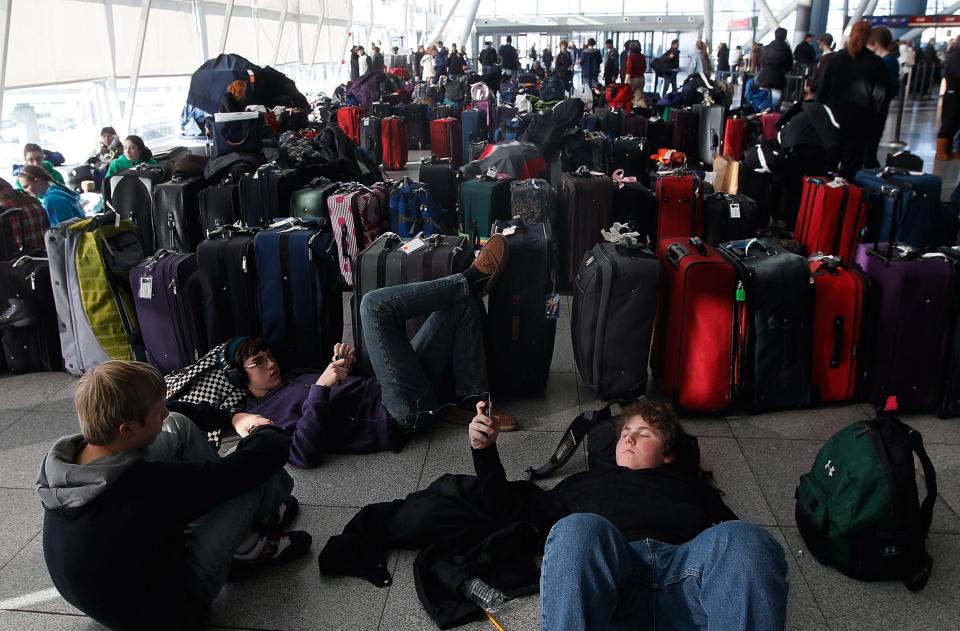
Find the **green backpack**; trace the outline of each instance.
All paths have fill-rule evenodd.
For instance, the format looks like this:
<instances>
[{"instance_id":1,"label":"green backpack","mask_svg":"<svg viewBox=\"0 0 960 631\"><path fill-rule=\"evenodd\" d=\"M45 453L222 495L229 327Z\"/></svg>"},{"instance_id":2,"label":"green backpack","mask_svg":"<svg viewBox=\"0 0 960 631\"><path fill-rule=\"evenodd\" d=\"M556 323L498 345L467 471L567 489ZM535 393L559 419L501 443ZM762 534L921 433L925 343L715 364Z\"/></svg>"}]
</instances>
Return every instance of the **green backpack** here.
<instances>
[{"instance_id":1,"label":"green backpack","mask_svg":"<svg viewBox=\"0 0 960 631\"><path fill-rule=\"evenodd\" d=\"M930 575L933 560L925 550L925 541L931 522L937 491L935 472L919 433L893 416L881 416L875 419L851 424L831 437L819 452L810 472L801 476L796 492L796 521L807 547L821 563L832 565L848 576L863 580L901 579L911 592L923 589ZM922 466L927 494L921 505L919 500L913 454L918 456Z\"/></svg>"}]
</instances>

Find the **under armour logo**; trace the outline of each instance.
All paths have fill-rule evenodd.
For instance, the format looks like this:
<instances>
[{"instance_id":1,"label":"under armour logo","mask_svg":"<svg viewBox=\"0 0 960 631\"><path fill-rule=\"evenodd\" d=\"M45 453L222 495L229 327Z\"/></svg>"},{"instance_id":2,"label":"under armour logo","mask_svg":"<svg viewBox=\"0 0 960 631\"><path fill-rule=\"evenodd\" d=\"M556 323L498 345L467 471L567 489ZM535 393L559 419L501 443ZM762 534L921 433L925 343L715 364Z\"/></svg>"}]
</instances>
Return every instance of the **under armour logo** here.
<instances>
[{"instance_id":1,"label":"under armour logo","mask_svg":"<svg viewBox=\"0 0 960 631\"><path fill-rule=\"evenodd\" d=\"M903 552L899 546L887 546L882 548L881 549L880 554L885 557L894 557L898 556Z\"/></svg>"},{"instance_id":2,"label":"under armour logo","mask_svg":"<svg viewBox=\"0 0 960 631\"><path fill-rule=\"evenodd\" d=\"M829 477L833 477L834 474L836 469L835 468L832 464L832 460L828 460L829 461L826 463L824 468L827 472Z\"/></svg>"}]
</instances>

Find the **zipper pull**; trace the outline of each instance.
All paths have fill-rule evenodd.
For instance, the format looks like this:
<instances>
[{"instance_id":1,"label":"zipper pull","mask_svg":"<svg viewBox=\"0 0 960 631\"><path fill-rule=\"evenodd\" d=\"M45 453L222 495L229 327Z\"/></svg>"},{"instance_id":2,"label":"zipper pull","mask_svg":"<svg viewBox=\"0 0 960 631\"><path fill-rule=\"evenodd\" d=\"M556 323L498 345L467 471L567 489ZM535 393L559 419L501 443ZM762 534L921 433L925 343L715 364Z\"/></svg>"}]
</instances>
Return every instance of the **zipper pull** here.
<instances>
[{"instance_id":1,"label":"zipper pull","mask_svg":"<svg viewBox=\"0 0 960 631\"><path fill-rule=\"evenodd\" d=\"M35 271L30 273L28 277L30 282L30 286L32 291L36 291L36 286L35 282L36 278L36 273Z\"/></svg>"},{"instance_id":2,"label":"zipper pull","mask_svg":"<svg viewBox=\"0 0 960 631\"><path fill-rule=\"evenodd\" d=\"M168 286L168 287L172 292L175 296L177 293L177 287L176 280L172 278Z\"/></svg>"},{"instance_id":3,"label":"zipper pull","mask_svg":"<svg viewBox=\"0 0 960 631\"><path fill-rule=\"evenodd\" d=\"M247 265L247 257L243 255L242 260L242 271L246 274L248 270Z\"/></svg>"}]
</instances>

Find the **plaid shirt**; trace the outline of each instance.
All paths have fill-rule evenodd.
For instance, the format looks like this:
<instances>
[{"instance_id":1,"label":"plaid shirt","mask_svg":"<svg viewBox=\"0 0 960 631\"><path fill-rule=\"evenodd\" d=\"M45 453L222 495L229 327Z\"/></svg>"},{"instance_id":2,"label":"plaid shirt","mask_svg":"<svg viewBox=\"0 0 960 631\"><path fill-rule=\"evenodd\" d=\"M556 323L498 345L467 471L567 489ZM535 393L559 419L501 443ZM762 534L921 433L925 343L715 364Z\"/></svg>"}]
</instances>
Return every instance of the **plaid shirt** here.
<instances>
[{"instance_id":1,"label":"plaid shirt","mask_svg":"<svg viewBox=\"0 0 960 631\"><path fill-rule=\"evenodd\" d=\"M6 227L6 231L11 237L11 243L0 245L0 249L6 249L9 245L14 248L14 252L4 252L4 256L16 256L18 252L44 248L44 233L49 227L46 213L43 207L37 199L27 193L13 189L6 181L0 179L0 220Z\"/></svg>"}]
</instances>

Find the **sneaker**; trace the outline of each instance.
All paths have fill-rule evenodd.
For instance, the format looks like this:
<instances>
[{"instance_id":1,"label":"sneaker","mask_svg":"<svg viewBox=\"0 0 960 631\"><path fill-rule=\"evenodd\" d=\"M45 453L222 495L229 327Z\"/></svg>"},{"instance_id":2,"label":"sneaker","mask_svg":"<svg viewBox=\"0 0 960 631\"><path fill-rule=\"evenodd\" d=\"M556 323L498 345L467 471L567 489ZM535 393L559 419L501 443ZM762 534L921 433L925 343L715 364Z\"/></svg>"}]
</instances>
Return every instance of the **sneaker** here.
<instances>
[{"instance_id":1,"label":"sneaker","mask_svg":"<svg viewBox=\"0 0 960 631\"><path fill-rule=\"evenodd\" d=\"M445 419L447 423L464 426L468 426L476 415L475 411L465 410L456 406L450 406L446 411ZM500 432L508 432L518 430L518 423L515 417L504 413L496 412L493 416L500 424Z\"/></svg>"},{"instance_id":2,"label":"sneaker","mask_svg":"<svg viewBox=\"0 0 960 631\"><path fill-rule=\"evenodd\" d=\"M302 531L291 531L284 533L270 533L262 535L254 546L247 553L235 553L229 575L230 580L234 580L245 577L260 569L284 564L299 558L309 551L313 540L309 533Z\"/></svg>"},{"instance_id":3,"label":"sneaker","mask_svg":"<svg viewBox=\"0 0 960 631\"><path fill-rule=\"evenodd\" d=\"M506 238L501 234L493 234L477 255L471 267L478 272L482 279L483 284L477 294L481 298L489 294L503 269L505 269L509 256L509 250Z\"/></svg>"},{"instance_id":4,"label":"sneaker","mask_svg":"<svg viewBox=\"0 0 960 631\"><path fill-rule=\"evenodd\" d=\"M278 507L277 511L267 524L267 530L273 530L284 531L293 523L299 512L299 502L294 496L290 496L284 499Z\"/></svg>"}]
</instances>

